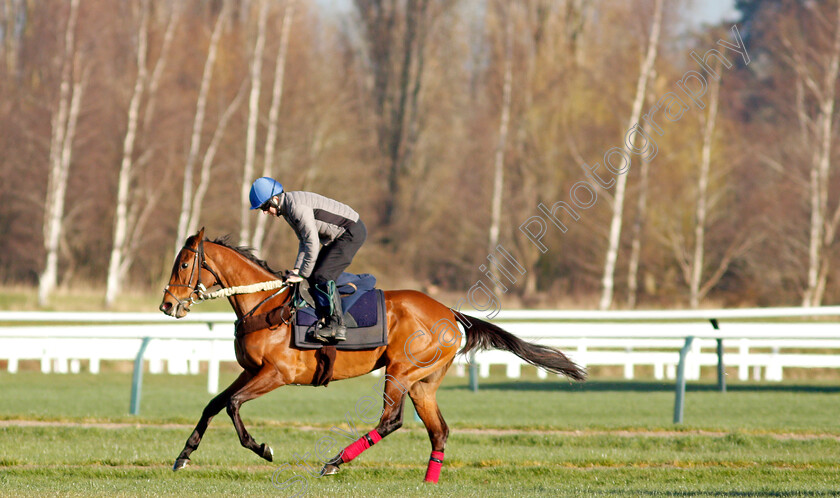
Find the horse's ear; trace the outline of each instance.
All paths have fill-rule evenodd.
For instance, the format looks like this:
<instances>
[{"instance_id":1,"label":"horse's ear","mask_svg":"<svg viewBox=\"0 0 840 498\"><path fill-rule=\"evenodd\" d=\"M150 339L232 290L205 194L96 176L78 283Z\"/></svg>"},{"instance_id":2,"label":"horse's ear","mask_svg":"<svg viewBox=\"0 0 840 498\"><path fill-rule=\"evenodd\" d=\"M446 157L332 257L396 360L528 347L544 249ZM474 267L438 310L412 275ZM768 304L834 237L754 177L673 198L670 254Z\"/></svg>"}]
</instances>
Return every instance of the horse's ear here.
<instances>
[{"instance_id":1,"label":"horse's ear","mask_svg":"<svg viewBox=\"0 0 840 498\"><path fill-rule=\"evenodd\" d=\"M196 239L199 240L199 241L204 239L204 237L205 227L201 227L201 228L197 234L196 235Z\"/></svg>"}]
</instances>

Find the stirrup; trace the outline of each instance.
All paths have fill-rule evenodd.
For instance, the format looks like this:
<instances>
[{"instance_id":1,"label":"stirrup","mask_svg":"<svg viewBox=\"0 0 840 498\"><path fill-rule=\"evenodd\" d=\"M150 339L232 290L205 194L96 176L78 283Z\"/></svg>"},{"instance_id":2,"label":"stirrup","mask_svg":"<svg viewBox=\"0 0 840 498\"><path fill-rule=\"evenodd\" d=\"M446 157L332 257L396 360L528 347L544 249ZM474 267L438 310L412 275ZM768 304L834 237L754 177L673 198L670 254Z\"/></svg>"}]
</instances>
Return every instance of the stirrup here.
<instances>
[{"instance_id":1,"label":"stirrup","mask_svg":"<svg viewBox=\"0 0 840 498\"><path fill-rule=\"evenodd\" d=\"M339 326L335 332L333 336L334 340L339 342L347 340L346 339L346 326Z\"/></svg>"},{"instance_id":2,"label":"stirrup","mask_svg":"<svg viewBox=\"0 0 840 498\"><path fill-rule=\"evenodd\" d=\"M323 343L328 343L332 340L339 342L346 340L346 327L337 324L327 325L325 324L321 327L316 329L313 333L313 338ZM330 316L326 321L331 321Z\"/></svg>"},{"instance_id":3,"label":"stirrup","mask_svg":"<svg viewBox=\"0 0 840 498\"><path fill-rule=\"evenodd\" d=\"M312 334L313 338L318 341L325 344L329 343L335 335L334 330L324 324L319 323L316 327Z\"/></svg>"}]
</instances>

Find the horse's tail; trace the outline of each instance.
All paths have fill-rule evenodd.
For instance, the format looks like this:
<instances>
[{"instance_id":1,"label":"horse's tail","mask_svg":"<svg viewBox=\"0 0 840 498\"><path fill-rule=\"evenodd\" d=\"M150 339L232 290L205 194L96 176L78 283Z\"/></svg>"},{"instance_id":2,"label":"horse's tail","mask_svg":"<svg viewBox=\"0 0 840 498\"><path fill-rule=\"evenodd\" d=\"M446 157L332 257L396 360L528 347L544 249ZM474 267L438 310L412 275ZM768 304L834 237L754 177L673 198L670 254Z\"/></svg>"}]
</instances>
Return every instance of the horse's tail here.
<instances>
[{"instance_id":1,"label":"horse's tail","mask_svg":"<svg viewBox=\"0 0 840 498\"><path fill-rule=\"evenodd\" d=\"M506 331L494 324L471 317L467 319L453 309L457 321L463 325L466 332L466 343L459 353L464 354L477 347L481 350L491 349L498 349L507 351L516 355L532 365L543 368L553 373L562 374L574 380L581 381L586 379L586 371L576 364L560 351L550 347L527 342Z\"/></svg>"}]
</instances>

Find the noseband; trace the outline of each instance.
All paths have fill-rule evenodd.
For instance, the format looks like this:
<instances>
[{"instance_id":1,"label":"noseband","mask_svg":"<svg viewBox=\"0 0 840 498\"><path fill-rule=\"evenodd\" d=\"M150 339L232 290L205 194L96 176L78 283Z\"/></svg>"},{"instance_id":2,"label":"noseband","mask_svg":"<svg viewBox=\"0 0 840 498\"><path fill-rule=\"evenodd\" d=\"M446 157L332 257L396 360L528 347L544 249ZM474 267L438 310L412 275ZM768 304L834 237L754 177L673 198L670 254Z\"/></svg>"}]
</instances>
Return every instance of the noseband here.
<instances>
[{"instance_id":1,"label":"noseband","mask_svg":"<svg viewBox=\"0 0 840 498\"><path fill-rule=\"evenodd\" d=\"M184 249L194 253L194 257L190 276L187 284L168 284L163 291L179 303L184 309L189 310L189 306L202 299L202 296L207 290L205 286L201 281L201 269L205 269L211 273L215 279L217 284L221 282L218 276L207 264L204 249L204 240L199 241L198 250L184 245ZM192 290L187 299L185 300L180 299L170 291L170 287L186 287ZM196 283L194 287L192 284L194 274L196 277Z\"/></svg>"}]
</instances>

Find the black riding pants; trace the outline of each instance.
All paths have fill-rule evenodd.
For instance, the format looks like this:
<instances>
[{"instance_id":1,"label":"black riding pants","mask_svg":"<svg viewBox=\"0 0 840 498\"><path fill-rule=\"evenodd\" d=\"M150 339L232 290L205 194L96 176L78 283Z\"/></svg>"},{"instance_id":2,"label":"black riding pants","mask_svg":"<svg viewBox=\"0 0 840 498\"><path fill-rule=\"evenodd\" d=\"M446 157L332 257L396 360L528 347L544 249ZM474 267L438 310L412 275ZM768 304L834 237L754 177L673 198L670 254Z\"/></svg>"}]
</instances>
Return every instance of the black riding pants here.
<instances>
[{"instance_id":1,"label":"black riding pants","mask_svg":"<svg viewBox=\"0 0 840 498\"><path fill-rule=\"evenodd\" d=\"M360 220L345 230L343 234L331 243L321 248L312 272L307 280L310 285L323 284L331 280L336 280L350 264L353 258L366 239L367 232L364 223Z\"/></svg>"}]
</instances>

